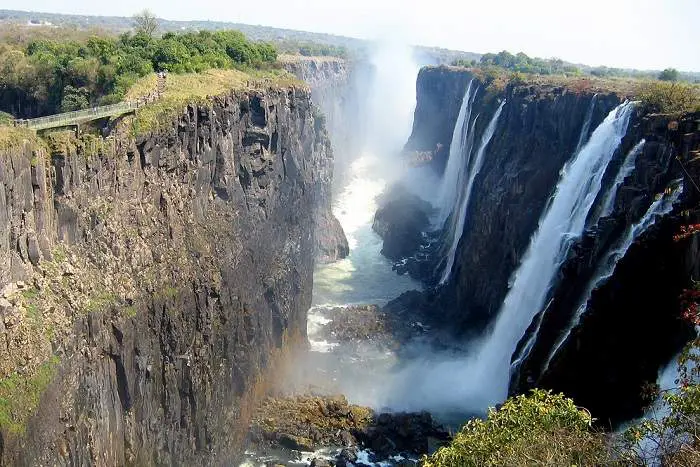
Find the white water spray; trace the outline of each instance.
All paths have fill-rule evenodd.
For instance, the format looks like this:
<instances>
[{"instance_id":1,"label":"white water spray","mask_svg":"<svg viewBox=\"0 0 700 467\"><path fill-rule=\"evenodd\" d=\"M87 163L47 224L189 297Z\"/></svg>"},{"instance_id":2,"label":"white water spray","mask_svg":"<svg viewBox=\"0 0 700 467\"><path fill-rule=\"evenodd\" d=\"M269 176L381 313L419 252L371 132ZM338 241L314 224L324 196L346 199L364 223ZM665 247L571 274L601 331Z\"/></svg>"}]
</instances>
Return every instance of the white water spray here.
<instances>
[{"instance_id":1,"label":"white water spray","mask_svg":"<svg viewBox=\"0 0 700 467\"><path fill-rule=\"evenodd\" d=\"M608 217L612 212L619 187L623 182L632 172L634 170L637 156L641 153L645 143L645 139L643 139L633 147L627 155L619 171L613 184L608 192L602 205L600 217Z\"/></svg>"},{"instance_id":2,"label":"white water spray","mask_svg":"<svg viewBox=\"0 0 700 467\"><path fill-rule=\"evenodd\" d=\"M585 118L576 148L575 152L578 152L584 145L588 139L588 135L590 130L591 123L597 97L596 93L592 98Z\"/></svg>"},{"instance_id":3,"label":"white water spray","mask_svg":"<svg viewBox=\"0 0 700 467\"><path fill-rule=\"evenodd\" d=\"M451 236L451 242L447 257L447 263L441 277L440 284L445 283L450 276L454 263L456 252L464 227L465 220L471 194L476 177L480 171L483 164L485 151L495 131L498 119L501 113L506 101L504 100L497 109L482 136L480 145L472 162L468 156L466 162L471 164L467 171L468 178L460 197L457 210L453 216L452 226L450 226ZM467 148L471 153L471 146ZM462 187L462 182L458 184Z\"/></svg>"},{"instance_id":4,"label":"white water spray","mask_svg":"<svg viewBox=\"0 0 700 467\"><path fill-rule=\"evenodd\" d=\"M437 205L440 209L436 225L440 228L456 205L460 175L468 168L470 152L465 150L469 134L473 133L470 128L470 123L473 99L477 93L477 86L473 86L473 80L471 80L466 89L454 128L447 162L440 185L437 198Z\"/></svg>"},{"instance_id":5,"label":"white water spray","mask_svg":"<svg viewBox=\"0 0 700 467\"><path fill-rule=\"evenodd\" d=\"M547 370L551 361L573 330L580 322L581 318L587 309L592 292L612 275L618 262L624 255L637 238L659 219L669 213L682 192L682 183L669 194L660 197L652 203L646 212L638 222L628 227L617 246L609 250L601 262L596 273L587 286L583 301L579 305L573 318L566 330L557 341L545 362L542 372Z\"/></svg>"}]
</instances>

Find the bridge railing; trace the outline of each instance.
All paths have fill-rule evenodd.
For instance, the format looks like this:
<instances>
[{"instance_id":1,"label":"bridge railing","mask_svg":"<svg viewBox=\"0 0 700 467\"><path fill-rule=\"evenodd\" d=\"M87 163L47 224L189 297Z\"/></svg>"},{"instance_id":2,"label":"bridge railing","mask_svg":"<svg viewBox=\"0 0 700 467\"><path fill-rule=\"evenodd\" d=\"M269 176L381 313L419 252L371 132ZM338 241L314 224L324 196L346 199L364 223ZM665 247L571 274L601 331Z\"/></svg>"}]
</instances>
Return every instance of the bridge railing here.
<instances>
[{"instance_id":1,"label":"bridge railing","mask_svg":"<svg viewBox=\"0 0 700 467\"><path fill-rule=\"evenodd\" d=\"M125 113L135 110L142 104L138 101L129 101L110 105L95 107L88 109L63 113L30 119L15 120L15 126L25 127L38 130L48 128L72 125L85 121L93 120Z\"/></svg>"}]
</instances>

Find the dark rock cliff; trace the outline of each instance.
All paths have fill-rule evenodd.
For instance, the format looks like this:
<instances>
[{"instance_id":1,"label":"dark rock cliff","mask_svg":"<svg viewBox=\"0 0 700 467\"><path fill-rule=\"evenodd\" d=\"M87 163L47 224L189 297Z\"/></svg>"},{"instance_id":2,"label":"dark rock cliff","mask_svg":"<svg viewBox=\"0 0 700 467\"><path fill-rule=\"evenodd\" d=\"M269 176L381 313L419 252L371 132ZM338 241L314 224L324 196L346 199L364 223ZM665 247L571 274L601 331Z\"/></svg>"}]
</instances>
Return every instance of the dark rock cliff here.
<instances>
[{"instance_id":1,"label":"dark rock cliff","mask_svg":"<svg viewBox=\"0 0 700 467\"><path fill-rule=\"evenodd\" d=\"M620 101L617 95L570 91L565 87L549 85L516 85L500 90L490 87L466 70L447 67L423 68L419 76L416 114L413 133L406 147L423 151L441 144L447 157L461 101L470 80L475 79L479 86L473 106L472 115L478 114L475 146L479 141L501 99L506 100L494 134L486 150L483 167L476 178L450 281L437 294L437 313L459 332L481 330L498 311L508 288L508 281L526 249L544 208L555 187L561 169L576 148L589 108L593 105L591 132ZM444 166L445 162L436 157L435 164Z\"/></svg>"},{"instance_id":2,"label":"dark rock cliff","mask_svg":"<svg viewBox=\"0 0 700 467\"><path fill-rule=\"evenodd\" d=\"M643 138L646 142L642 151L637 157L634 170L622 185L612 213L595 228L589 229L573 248L561 271L560 285L552 295L552 301L544 316L537 341L513 386L523 391L534 384L565 392L602 419L602 425L609 426L639 416L644 403L642 386L656 381L658 370L668 362L692 336L691 326L680 318L680 293L700 277L700 244L696 237L673 241L681 225L698 223L697 209L700 193L694 185L700 178L700 170L693 158L700 146L699 114L691 114L678 121L666 116L646 116L639 114L634 117L620 150L624 154ZM641 217L649 204L676 179L684 179L684 189L673 211L642 234L617 264L613 275L593 292L581 323L557 353L543 375L543 365L583 298L584 289L596 266L623 230Z\"/></svg>"},{"instance_id":3,"label":"dark rock cliff","mask_svg":"<svg viewBox=\"0 0 700 467\"><path fill-rule=\"evenodd\" d=\"M237 93L213 99L211 106L191 106L164 131L133 141L125 137L56 141L48 147L31 136L0 152L0 310L2 397L17 388L32 392L24 405L3 404L0 422L2 464L11 465L230 465L239 453L253 404L263 393L270 377L292 346L305 340L305 313L310 305L316 218L327 206L332 163L329 141L312 109L308 90L272 89Z\"/></svg>"},{"instance_id":4,"label":"dark rock cliff","mask_svg":"<svg viewBox=\"0 0 700 467\"><path fill-rule=\"evenodd\" d=\"M690 335L689 326L680 320L679 294L698 277L700 264L697 238L674 242L673 236L683 224L696 223L700 174L695 160L700 144L697 114L686 115L679 121L666 116L647 115L639 108L632 116L627 131L603 179L603 187L611 186L627 153L644 138L646 142L632 172L621 186L610 216L589 224L582 238L574 242L550 292L546 311L535 318L524 338L531 336L543 316L536 342L511 382L513 393L535 386L561 390L589 409L607 427L640 414L643 384L655 381L659 368L671 359ZM623 98L615 94L576 84L563 85L511 83L503 87L486 84L465 69L441 67L424 69L420 72L414 130L405 150L432 153L431 167L438 173L443 172L459 107L470 79L480 82L471 113L480 115L476 127L477 143L500 101L506 101L473 188L451 275L447 283L420 294L407 294L392 304L401 308L421 308L434 325L446 327L458 335L483 333L500 309L508 287L559 179L561 169L576 150L589 109L591 117L589 135ZM640 220L654 200L680 179L684 179L683 191L672 212L641 235L617 265L611 278L594 292L581 322L544 372L545 361L569 324L604 258L626 230ZM418 255L409 258L406 270L434 286L445 250L444 237L419 251L430 258L410 264ZM385 234L385 249L404 252L400 246L415 245L415 239ZM602 212L602 199L598 199L591 218ZM387 248L386 240L401 243ZM685 172L677 159L687 165Z\"/></svg>"},{"instance_id":5,"label":"dark rock cliff","mask_svg":"<svg viewBox=\"0 0 700 467\"><path fill-rule=\"evenodd\" d=\"M319 112L318 117L328 132L332 143L335 163L334 170L334 187L328 185L329 190L342 185L344 176L344 168L348 166L348 161L358 153L361 136L361 122L358 104L361 100L360 93L355 81L357 67L341 58L327 57L284 56L282 60L286 69L311 86L312 99ZM323 213L318 217L316 259L321 262L332 262L345 257L349 254L349 245L339 222L333 215L329 204ZM330 193L323 198L330 202L332 197Z\"/></svg>"}]
</instances>

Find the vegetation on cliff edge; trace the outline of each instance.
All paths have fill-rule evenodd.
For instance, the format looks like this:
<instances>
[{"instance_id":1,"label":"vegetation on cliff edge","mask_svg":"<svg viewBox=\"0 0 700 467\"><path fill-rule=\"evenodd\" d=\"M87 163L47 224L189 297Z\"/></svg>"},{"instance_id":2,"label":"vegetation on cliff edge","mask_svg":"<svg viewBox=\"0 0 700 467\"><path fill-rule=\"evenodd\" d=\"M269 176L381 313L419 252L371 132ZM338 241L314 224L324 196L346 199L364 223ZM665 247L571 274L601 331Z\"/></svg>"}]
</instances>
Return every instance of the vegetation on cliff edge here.
<instances>
[{"instance_id":1,"label":"vegetation on cliff edge","mask_svg":"<svg viewBox=\"0 0 700 467\"><path fill-rule=\"evenodd\" d=\"M40 38L24 43L8 40L0 44L0 109L19 117L33 117L118 102L123 99L131 85L141 77L153 72L165 70L174 73L201 72L208 69L256 69L269 67L276 61L277 51L272 44L251 42L239 31L201 31L181 34L167 33L158 38L144 33L124 33L118 37L106 36L94 36L87 38Z\"/></svg>"},{"instance_id":2,"label":"vegetation on cliff edge","mask_svg":"<svg viewBox=\"0 0 700 467\"><path fill-rule=\"evenodd\" d=\"M134 136L145 134L172 123L173 118L183 111L188 104L211 105L210 97L222 95L235 89L245 89L266 86L276 86L283 87L294 86L303 87L307 86L283 70L252 70L242 71L234 69L210 69L199 73L192 73L168 75L162 95L156 101L138 110L135 116L129 118ZM151 74L136 82L127 94L127 98L136 99L152 92L154 84L156 80L155 75Z\"/></svg>"}]
</instances>

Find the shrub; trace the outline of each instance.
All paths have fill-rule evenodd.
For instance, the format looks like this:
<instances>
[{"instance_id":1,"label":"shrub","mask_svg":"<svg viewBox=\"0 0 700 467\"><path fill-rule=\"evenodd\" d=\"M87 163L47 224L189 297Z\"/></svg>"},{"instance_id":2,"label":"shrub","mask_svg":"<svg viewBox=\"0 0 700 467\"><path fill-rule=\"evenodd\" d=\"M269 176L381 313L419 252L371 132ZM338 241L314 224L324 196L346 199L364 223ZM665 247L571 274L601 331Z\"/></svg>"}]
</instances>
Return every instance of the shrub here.
<instances>
[{"instance_id":1,"label":"shrub","mask_svg":"<svg viewBox=\"0 0 700 467\"><path fill-rule=\"evenodd\" d=\"M455 437L449 446L441 448L432 455L423 459L424 467L527 465L587 465L610 464L613 460L608 454L604 438L591 431L592 418L588 412L575 406L572 400L543 390L533 390L529 396L522 395L509 399L498 409L490 409L486 420L476 419L470 420Z\"/></svg>"},{"instance_id":2,"label":"shrub","mask_svg":"<svg viewBox=\"0 0 700 467\"><path fill-rule=\"evenodd\" d=\"M659 81L645 83L640 89L638 96L647 110L651 112L668 113L682 113L697 110L700 103L697 86L685 83L678 82Z\"/></svg>"}]
</instances>

